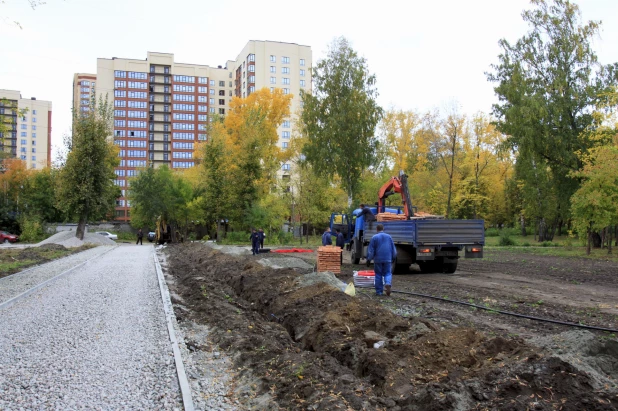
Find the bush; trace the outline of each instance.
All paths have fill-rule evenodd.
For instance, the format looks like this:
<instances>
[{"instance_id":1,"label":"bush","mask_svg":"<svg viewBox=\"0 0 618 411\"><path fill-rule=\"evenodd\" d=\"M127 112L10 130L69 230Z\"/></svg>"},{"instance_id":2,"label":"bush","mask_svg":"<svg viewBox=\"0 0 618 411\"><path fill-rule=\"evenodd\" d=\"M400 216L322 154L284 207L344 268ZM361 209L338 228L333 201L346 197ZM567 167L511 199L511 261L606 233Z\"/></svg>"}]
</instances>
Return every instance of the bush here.
<instances>
[{"instance_id":1,"label":"bush","mask_svg":"<svg viewBox=\"0 0 618 411\"><path fill-rule=\"evenodd\" d=\"M234 231L232 232L228 232L225 238L221 242L230 244L239 243L246 243L244 244L250 243L250 233L239 231Z\"/></svg>"},{"instance_id":2,"label":"bush","mask_svg":"<svg viewBox=\"0 0 618 411\"><path fill-rule=\"evenodd\" d=\"M526 247L530 247L530 243L529 242L525 242L521 244L523 245L521 246Z\"/></svg>"},{"instance_id":3,"label":"bush","mask_svg":"<svg viewBox=\"0 0 618 411\"><path fill-rule=\"evenodd\" d=\"M24 217L21 222L21 230L20 241L35 243L43 240L47 237L44 230L43 225L38 218L34 217Z\"/></svg>"},{"instance_id":4,"label":"bush","mask_svg":"<svg viewBox=\"0 0 618 411\"><path fill-rule=\"evenodd\" d=\"M516 241L511 238L510 234L507 230L503 230L500 235L499 246L512 246L516 245Z\"/></svg>"},{"instance_id":5,"label":"bush","mask_svg":"<svg viewBox=\"0 0 618 411\"><path fill-rule=\"evenodd\" d=\"M558 247L559 245L550 241L545 241L541 243L542 248L543 247Z\"/></svg>"}]
</instances>

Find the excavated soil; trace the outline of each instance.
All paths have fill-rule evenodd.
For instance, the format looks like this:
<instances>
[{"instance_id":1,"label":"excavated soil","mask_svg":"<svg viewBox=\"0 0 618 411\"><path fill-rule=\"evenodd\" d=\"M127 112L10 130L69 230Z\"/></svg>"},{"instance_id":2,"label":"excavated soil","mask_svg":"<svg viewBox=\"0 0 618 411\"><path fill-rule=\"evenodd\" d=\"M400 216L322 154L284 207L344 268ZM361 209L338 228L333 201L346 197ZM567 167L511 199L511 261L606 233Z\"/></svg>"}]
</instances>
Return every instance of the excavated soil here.
<instances>
[{"instance_id":1,"label":"excavated soil","mask_svg":"<svg viewBox=\"0 0 618 411\"><path fill-rule=\"evenodd\" d=\"M309 409L313 410L376 409L462 410L477 409L522 410L614 410L618 401L618 393L611 373L590 362L592 368L587 372L576 366L566 357L531 344L518 337L492 336L471 327L444 327L434 321L415 315L400 316L384 303L394 299L375 300L362 295L350 297L331 284L317 283L299 288L299 280L303 270L290 268L276 269L257 263L262 256L229 256L199 243L167 246L169 283L179 321L189 320L211 326L215 342L234 356L237 365L248 378L259 379L258 383L238 389L235 394L255 399L268 392L275 403L253 405L253 409ZM618 359L618 348L610 340L606 344L597 342L599 352ZM190 344L197 349L208 349L196 341Z\"/></svg>"}]
</instances>

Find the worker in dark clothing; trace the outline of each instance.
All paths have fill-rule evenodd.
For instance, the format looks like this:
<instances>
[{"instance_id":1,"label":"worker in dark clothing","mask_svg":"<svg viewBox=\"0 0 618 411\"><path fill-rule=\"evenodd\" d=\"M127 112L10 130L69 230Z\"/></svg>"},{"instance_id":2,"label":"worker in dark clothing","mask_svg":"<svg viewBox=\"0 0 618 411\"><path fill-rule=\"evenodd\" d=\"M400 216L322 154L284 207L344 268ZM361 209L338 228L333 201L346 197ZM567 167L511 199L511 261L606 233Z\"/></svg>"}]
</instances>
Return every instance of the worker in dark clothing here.
<instances>
[{"instance_id":1,"label":"worker in dark clothing","mask_svg":"<svg viewBox=\"0 0 618 411\"><path fill-rule=\"evenodd\" d=\"M258 232L254 229L253 228L250 238L252 245L252 254L255 255L259 254L259 250L260 236Z\"/></svg>"},{"instance_id":2,"label":"worker in dark clothing","mask_svg":"<svg viewBox=\"0 0 618 411\"><path fill-rule=\"evenodd\" d=\"M324 246L328 245L332 245L331 232L330 227L327 227L325 231L322 236L322 245Z\"/></svg>"},{"instance_id":3,"label":"worker in dark clothing","mask_svg":"<svg viewBox=\"0 0 618 411\"><path fill-rule=\"evenodd\" d=\"M371 238L368 249L367 266L372 260L374 261L375 283L376 295L382 295L383 291L390 297L391 291L391 283L392 279L391 264L396 261L397 251L391 236L383 232L384 228L382 224L378 224L376 228L378 233Z\"/></svg>"},{"instance_id":4,"label":"worker in dark clothing","mask_svg":"<svg viewBox=\"0 0 618 411\"><path fill-rule=\"evenodd\" d=\"M365 222L369 223L375 221L376 219L375 215L374 215L369 207L364 204L360 204L361 211L359 215L359 216L363 216Z\"/></svg>"},{"instance_id":5,"label":"worker in dark clothing","mask_svg":"<svg viewBox=\"0 0 618 411\"><path fill-rule=\"evenodd\" d=\"M139 229L137 234L137 238L136 245L138 244L143 245L142 240L143 242L143 234L142 229Z\"/></svg>"},{"instance_id":6,"label":"worker in dark clothing","mask_svg":"<svg viewBox=\"0 0 618 411\"><path fill-rule=\"evenodd\" d=\"M337 228L336 231L336 246L341 248L342 252L340 253L341 259L341 265L343 262L343 251L345 243L345 239L343 233L341 233L341 229Z\"/></svg>"},{"instance_id":7,"label":"worker in dark clothing","mask_svg":"<svg viewBox=\"0 0 618 411\"><path fill-rule=\"evenodd\" d=\"M259 240L260 245L259 249L263 249L264 244L264 240L266 236L263 230L263 229L260 228L258 231L258 233L260 237L260 242Z\"/></svg>"}]
</instances>

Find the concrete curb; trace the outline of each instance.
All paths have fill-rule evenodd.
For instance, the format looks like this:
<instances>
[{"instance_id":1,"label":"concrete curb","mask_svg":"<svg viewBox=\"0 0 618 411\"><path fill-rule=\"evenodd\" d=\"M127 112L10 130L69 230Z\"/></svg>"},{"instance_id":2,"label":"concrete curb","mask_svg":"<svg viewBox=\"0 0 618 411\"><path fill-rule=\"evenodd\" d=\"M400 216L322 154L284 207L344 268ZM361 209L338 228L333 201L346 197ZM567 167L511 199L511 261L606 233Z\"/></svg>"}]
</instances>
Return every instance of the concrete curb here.
<instances>
[{"instance_id":1,"label":"concrete curb","mask_svg":"<svg viewBox=\"0 0 618 411\"><path fill-rule=\"evenodd\" d=\"M102 256L116 248L118 246L111 246L110 249L79 264L49 279L8 300L0 304L0 310L7 308L26 297L44 287L50 284L78 268L88 263L93 260ZM33 269L42 267L44 265L40 265L26 269L22 272L33 270ZM19 273L15 273L14 275Z\"/></svg>"},{"instance_id":2,"label":"concrete curb","mask_svg":"<svg viewBox=\"0 0 618 411\"><path fill-rule=\"evenodd\" d=\"M167 325L169 336L173 351L179 384L181 391L184 408L185 411L194 411L194 405L192 399L191 388L187 378L181 354L173 325L176 320L173 310L167 286L165 282L160 264L157 257L155 248L153 246L153 255L161 294Z\"/></svg>"}]
</instances>

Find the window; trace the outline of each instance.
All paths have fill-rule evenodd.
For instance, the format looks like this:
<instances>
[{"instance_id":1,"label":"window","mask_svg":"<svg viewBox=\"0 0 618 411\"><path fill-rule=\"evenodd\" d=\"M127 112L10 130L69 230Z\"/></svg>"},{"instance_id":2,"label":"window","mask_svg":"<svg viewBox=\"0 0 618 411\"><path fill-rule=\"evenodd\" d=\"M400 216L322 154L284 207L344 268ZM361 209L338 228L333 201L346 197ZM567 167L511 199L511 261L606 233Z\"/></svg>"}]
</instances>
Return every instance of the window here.
<instances>
[{"instance_id":1,"label":"window","mask_svg":"<svg viewBox=\"0 0 618 411\"><path fill-rule=\"evenodd\" d=\"M173 135L173 139L186 140L193 140L196 138L195 137L194 133L176 132L174 132Z\"/></svg>"},{"instance_id":2,"label":"window","mask_svg":"<svg viewBox=\"0 0 618 411\"><path fill-rule=\"evenodd\" d=\"M126 117L126 111L124 110L114 110L114 117Z\"/></svg>"},{"instance_id":3,"label":"window","mask_svg":"<svg viewBox=\"0 0 618 411\"><path fill-rule=\"evenodd\" d=\"M219 91L218 95L221 96L225 96L225 90L219 90Z\"/></svg>"},{"instance_id":4,"label":"window","mask_svg":"<svg viewBox=\"0 0 618 411\"><path fill-rule=\"evenodd\" d=\"M195 101L194 96L195 95L181 94L173 94L173 99L177 101L184 101L193 102Z\"/></svg>"},{"instance_id":5,"label":"window","mask_svg":"<svg viewBox=\"0 0 618 411\"><path fill-rule=\"evenodd\" d=\"M127 102L123 100L115 100L114 102L114 106L117 107L126 107Z\"/></svg>"},{"instance_id":6,"label":"window","mask_svg":"<svg viewBox=\"0 0 618 411\"><path fill-rule=\"evenodd\" d=\"M290 89L288 88L283 88L283 93L287 95L288 94L290 94Z\"/></svg>"},{"instance_id":7,"label":"window","mask_svg":"<svg viewBox=\"0 0 618 411\"><path fill-rule=\"evenodd\" d=\"M27 132L21 132L20 135L20 137L27 137ZM21 140L24 141L26 140ZM25 144L24 142L23 144Z\"/></svg>"},{"instance_id":8,"label":"window","mask_svg":"<svg viewBox=\"0 0 618 411\"><path fill-rule=\"evenodd\" d=\"M144 148L146 147L146 141L135 140L131 140L127 142L127 146L129 147Z\"/></svg>"},{"instance_id":9,"label":"window","mask_svg":"<svg viewBox=\"0 0 618 411\"><path fill-rule=\"evenodd\" d=\"M275 89L274 87L270 87L270 92L273 93Z\"/></svg>"},{"instance_id":10,"label":"window","mask_svg":"<svg viewBox=\"0 0 618 411\"><path fill-rule=\"evenodd\" d=\"M249 77L248 82L251 83L255 83L255 77L256 76L252 75L250 76Z\"/></svg>"},{"instance_id":11,"label":"window","mask_svg":"<svg viewBox=\"0 0 618 411\"><path fill-rule=\"evenodd\" d=\"M249 54L248 57L248 61L253 62L255 61L255 54Z\"/></svg>"},{"instance_id":12,"label":"window","mask_svg":"<svg viewBox=\"0 0 618 411\"><path fill-rule=\"evenodd\" d=\"M128 72L128 78L137 79L141 79L146 80L147 78L147 73L139 72Z\"/></svg>"},{"instance_id":13,"label":"window","mask_svg":"<svg viewBox=\"0 0 618 411\"><path fill-rule=\"evenodd\" d=\"M221 115L225 115L225 109L223 108L219 108L219 114Z\"/></svg>"},{"instance_id":14,"label":"window","mask_svg":"<svg viewBox=\"0 0 618 411\"><path fill-rule=\"evenodd\" d=\"M125 170L114 170L114 171L117 176L121 176L121 177L125 176Z\"/></svg>"},{"instance_id":15,"label":"window","mask_svg":"<svg viewBox=\"0 0 618 411\"><path fill-rule=\"evenodd\" d=\"M128 96L130 98L142 99L146 99L147 97L147 93L145 92L141 92L129 91Z\"/></svg>"},{"instance_id":16,"label":"window","mask_svg":"<svg viewBox=\"0 0 618 411\"><path fill-rule=\"evenodd\" d=\"M191 104L173 104L173 109L176 111L194 111L195 109L195 105Z\"/></svg>"},{"instance_id":17,"label":"window","mask_svg":"<svg viewBox=\"0 0 618 411\"><path fill-rule=\"evenodd\" d=\"M290 79L288 78L282 78L282 84L287 85L291 84L290 83Z\"/></svg>"},{"instance_id":18,"label":"window","mask_svg":"<svg viewBox=\"0 0 618 411\"><path fill-rule=\"evenodd\" d=\"M225 105L225 100L223 99L219 99L219 105Z\"/></svg>"},{"instance_id":19,"label":"window","mask_svg":"<svg viewBox=\"0 0 618 411\"><path fill-rule=\"evenodd\" d=\"M216 111L214 107L210 107L209 111L212 113L215 113Z\"/></svg>"},{"instance_id":20,"label":"window","mask_svg":"<svg viewBox=\"0 0 618 411\"><path fill-rule=\"evenodd\" d=\"M305 59L300 59L300 66L305 66Z\"/></svg>"},{"instance_id":21,"label":"window","mask_svg":"<svg viewBox=\"0 0 618 411\"><path fill-rule=\"evenodd\" d=\"M173 168L190 168L194 166L194 162L173 162L172 165Z\"/></svg>"},{"instance_id":22,"label":"window","mask_svg":"<svg viewBox=\"0 0 618 411\"><path fill-rule=\"evenodd\" d=\"M36 155L36 148L31 148L31 153L35 153ZM34 162L34 159L33 160Z\"/></svg>"},{"instance_id":23,"label":"window","mask_svg":"<svg viewBox=\"0 0 618 411\"><path fill-rule=\"evenodd\" d=\"M282 56L281 62L283 63L281 64L288 64L290 63L290 59L291 58L287 57Z\"/></svg>"},{"instance_id":24,"label":"window","mask_svg":"<svg viewBox=\"0 0 618 411\"><path fill-rule=\"evenodd\" d=\"M32 114L35 115L37 114L37 110L32 110Z\"/></svg>"},{"instance_id":25,"label":"window","mask_svg":"<svg viewBox=\"0 0 618 411\"><path fill-rule=\"evenodd\" d=\"M125 150L120 150L118 156L120 157L124 157L126 154Z\"/></svg>"},{"instance_id":26,"label":"window","mask_svg":"<svg viewBox=\"0 0 618 411\"><path fill-rule=\"evenodd\" d=\"M198 115L198 121L207 121L207 115L201 114L203 115Z\"/></svg>"},{"instance_id":27,"label":"window","mask_svg":"<svg viewBox=\"0 0 618 411\"><path fill-rule=\"evenodd\" d=\"M207 139L207 135L205 134L199 134L198 136L198 140L202 141L206 141Z\"/></svg>"},{"instance_id":28,"label":"window","mask_svg":"<svg viewBox=\"0 0 618 411\"><path fill-rule=\"evenodd\" d=\"M255 65L252 65L248 66L248 71L252 73L255 72Z\"/></svg>"},{"instance_id":29,"label":"window","mask_svg":"<svg viewBox=\"0 0 618 411\"><path fill-rule=\"evenodd\" d=\"M133 177L138 175L139 174L139 170L128 170L127 172L127 176L129 177Z\"/></svg>"},{"instance_id":30,"label":"window","mask_svg":"<svg viewBox=\"0 0 618 411\"><path fill-rule=\"evenodd\" d=\"M146 151L140 150L128 150L127 153L128 153L128 157L146 157Z\"/></svg>"},{"instance_id":31,"label":"window","mask_svg":"<svg viewBox=\"0 0 618 411\"><path fill-rule=\"evenodd\" d=\"M210 84L211 87L214 87L215 86L215 82L214 80L210 80L209 84Z\"/></svg>"},{"instance_id":32,"label":"window","mask_svg":"<svg viewBox=\"0 0 618 411\"><path fill-rule=\"evenodd\" d=\"M198 92L201 93L202 93L206 94L208 92L207 87L201 86L199 87L198 88Z\"/></svg>"},{"instance_id":33,"label":"window","mask_svg":"<svg viewBox=\"0 0 618 411\"><path fill-rule=\"evenodd\" d=\"M194 148L194 143L176 142L173 143L173 148L176 149L189 149L193 150Z\"/></svg>"},{"instance_id":34,"label":"window","mask_svg":"<svg viewBox=\"0 0 618 411\"><path fill-rule=\"evenodd\" d=\"M21 154L20 159L25 161L27 156L26 155L22 155Z\"/></svg>"},{"instance_id":35,"label":"window","mask_svg":"<svg viewBox=\"0 0 618 411\"><path fill-rule=\"evenodd\" d=\"M270 66L270 73L276 73L276 66Z\"/></svg>"},{"instance_id":36,"label":"window","mask_svg":"<svg viewBox=\"0 0 618 411\"><path fill-rule=\"evenodd\" d=\"M27 140L26 139L22 139L21 142L22 145L27 145Z\"/></svg>"},{"instance_id":37,"label":"window","mask_svg":"<svg viewBox=\"0 0 618 411\"><path fill-rule=\"evenodd\" d=\"M287 139L291 138L290 137L290 132L288 131L283 131L282 134L282 138Z\"/></svg>"},{"instance_id":38,"label":"window","mask_svg":"<svg viewBox=\"0 0 618 411\"><path fill-rule=\"evenodd\" d=\"M125 186L125 180L120 180L116 179L118 180L114 180L114 184L118 186L122 186L121 187Z\"/></svg>"},{"instance_id":39,"label":"window","mask_svg":"<svg viewBox=\"0 0 618 411\"><path fill-rule=\"evenodd\" d=\"M173 129L180 130L194 130L194 124L182 123L173 123Z\"/></svg>"},{"instance_id":40,"label":"window","mask_svg":"<svg viewBox=\"0 0 618 411\"><path fill-rule=\"evenodd\" d=\"M189 152L174 152L173 154L173 158L187 159L191 159L193 157L193 153Z\"/></svg>"},{"instance_id":41,"label":"window","mask_svg":"<svg viewBox=\"0 0 618 411\"><path fill-rule=\"evenodd\" d=\"M272 63L276 62L276 56L274 55L270 55L270 62L274 62Z\"/></svg>"},{"instance_id":42,"label":"window","mask_svg":"<svg viewBox=\"0 0 618 411\"><path fill-rule=\"evenodd\" d=\"M147 117L147 113L144 111L128 111L128 117L133 118L145 118Z\"/></svg>"},{"instance_id":43,"label":"window","mask_svg":"<svg viewBox=\"0 0 618 411\"><path fill-rule=\"evenodd\" d=\"M207 106L205 105L199 105L198 107L198 111L201 112L206 112L207 110Z\"/></svg>"},{"instance_id":44,"label":"window","mask_svg":"<svg viewBox=\"0 0 618 411\"><path fill-rule=\"evenodd\" d=\"M146 89L147 87L147 83L143 82L133 82L129 81L128 84L128 88L139 89Z\"/></svg>"},{"instance_id":45,"label":"window","mask_svg":"<svg viewBox=\"0 0 618 411\"><path fill-rule=\"evenodd\" d=\"M114 97L126 97L126 91L122 91L116 90L114 92Z\"/></svg>"},{"instance_id":46,"label":"window","mask_svg":"<svg viewBox=\"0 0 618 411\"><path fill-rule=\"evenodd\" d=\"M144 121L128 121L128 127L131 128L146 128L146 122Z\"/></svg>"},{"instance_id":47,"label":"window","mask_svg":"<svg viewBox=\"0 0 618 411\"><path fill-rule=\"evenodd\" d=\"M120 147L124 147L125 145L125 140L114 140L114 144Z\"/></svg>"},{"instance_id":48,"label":"window","mask_svg":"<svg viewBox=\"0 0 618 411\"><path fill-rule=\"evenodd\" d=\"M305 87L305 80L300 80L300 85L301 87Z\"/></svg>"},{"instance_id":49,"label":"window","mask_svg":"<svg viewBox=\"0 0 618 411\"><path fill-rule=\"evenodd\" d=\"M208 79L205 77L199 77L198 83L199 82L201 84L206 84L208 83Z\"/></svg>"},{"instance_id":50,"label":"window","mask_svg":"<svg viewBox=\"0 0 618 411\"><path fill-rule=\"evenodd\" d=\"M174 113L173 116L174 120L187 120L194 121L194 114L180 113Z\"/></svg>"},{"instance_id":51,"label":"window","mask_svg":"<svg viewBox=\"0 0 618 411\"><path fill-rule=\"evenodd\" d=\"M290 68L288 67L282 67L282 74L289 74L290 72Z\"/></svg>"},{"instance_id":52,"label":"window","mask_svg":"<svg viewBox=\"0 0 618 411\"><path fill-rule=\"evenodd\" d=\"M128 133L128 137L139 138L145 138L146 136L146 131L130 130Z\"/></svg>"},{"instance_id":53,"label":"window","mask_svg":"<svg viewBox=\"0 0 618 411\"><path fill-rule=\"evenodd\" d=\"M187 85L175 84L173 86L173 90L177 92L193 92L195 91L195 87L191 85Z\"/></svg>"},{"instance_id":54,"label":"window","mask_svg":"<svg viewBox=\"0 0 618 411\"><path fill-rule=\"evenodd\" d=\"M141 108L145 109L147 103L142 101L129 101L128 103L128 107L131 108Z\"/></svg>"},{"instance_id":55,"label":"window","mask_svg":"<svg viewBox=\"0 0 618 411\"><path fill-rule=\"evenodd\" d=\"M304 69L300 69L300 76L305 76L305 71Z\"/></svg>"},{"instance_id":56,"label":"window","mask_svg":"<svg viewBox=\"0 0 618 411\"><path fill-rule=\"evenodd\" d=\"M117 127L126 127L126 121L124 120L115 120L114 122L114 126Z\"/></svg>"},{"instance_id":57,"label":"window","mask_svg":"<svg viewBox=\"0 0 618 411\"><path fill-rule=\"evenodd\" d=\"M198 102L202 103L206 103L208 99L207 100L207 96L198 96Z\"/></svg>"},{"instance_id":58,"label":"window","mask_svg":"<svg viewBox=\"0 0 618 411\"><path fill-rule=\"evenodd\" d=\"M32 133L32 138L36 138L36 133Z\"/></svg>"},{"instance_id":59,"label":"window","mask_svg":"<svg viewBox=\"0 0 618 411\"><path fill-rule=\"evenodd\" d=\"M27 130L27 124L21 124L21 129L26 130Z\"/></svg>"},{"instance_id":60,"label":"window","mask_svg":"<svg viewBox=\"0 0 618 411\"><path fill-rule=\"evenodd\" d=\"M126 86L126 81L122 81L116 80L114 83L115 88L125 88Z\"/></svg>"},{"instance_id":61,"label":"window","mask_svg":"<svg viewBox=\"0 0 618 411\"><path fill-rule=\"evenodd\" d=\"M36 140L32 140L31 142L34 147L36 144Z\"/></svg>"},{"instance_id":62,"label":"window","mask_svg":"<svg viewBox=\"0 0 618 411\"><path fill-rule=\"evenodd\" d=\"M270 77L270 84L276 84L276 77Z\"/></svg>"},{"instance_id":63,"label":"window","mask_svg":"<svg viewBox=\"0 0 618 411\"><path fill-rule=\"evenodd\" d=\"M288 120L284 120L282 126L285 128L290 128L290 121Z\"/></svg>"},{"instance_id":64,"label":"window","mask_svg":"<svg viewBox=\"0 0 618 411\"><path fill-rule=\"evenodd\" d=\"M288 148L288 144L290 143L286 142L282 142L282 148Z\"/></svg>"},{"instance_id":65,"label":"window","mask_svg":"<svg viewBox=\"0 0 618 411\"><path fill-rule=\"evenodd\" d=\"M194 76L174 75L173 78L174 82L194 83L195 83L195 78Z\"/></svg>"},{"instance_id":66,"label":"window","mask_svg":"<svg viewBox=\"0 0 618 411\"><path fill-rule=\"evenodd\" d=\"M210 98L209 104L212 105L216 104L215 103L215 99L214 98Z\"/></svg>"},{"instance_id":67,"label":"window","mask_svg":"<svg viewBox=\"0 0 618 411\"><path fill-rule=\"evenodd\" d=\"M122 71L116 70L114 73L115 77L118 78L126 78L126 71Z\"/></svg>"},{"instance_id":68,"label":"window","mask_svg":"<svg viewBox=\"0 0 618 411\"><path fill-rule=\"evenodd\" d=\"M90 107L81 107L81 111L84 112L90 111Z\"/></svg>"},{"instance_id":69,"label":"window","mask_svg":"<svg viewBox=\"0 0 618 411\"><path fill-rule=\"evenodd\" d=\"M88 87L81 87L81 92L84 93L88 93L90 92L90 88Z\"/></svg>"},{"instance_id":70,"label":"window","mask_svg":"<svg viewBox=\"0 0 618 411\"><path fill-rule=\"evenodd\" d=\"M36 156L32 156L31 159L32 161L36 161Z\"/></svg>"},{"instance_id":71,"label":"window","mask_svg":"<svg viewBox=\"0 0 618 411\"><path fill-rule=\"evenodd\" d=\"M146 165L146 161L142 160L128 160L128 166L131 167L145 167Z\"/></svg>"},{"instance_id":72,"label":"window","mask_svg":"<svg viewBox=\"0 0 618 411\"><path fill-rule=\"evenodd\" d=\"M125 137L125 131L123 130L115 130L114 132L114 136L119 137Z\"/></svg>"},{"instance_id":73,"label":"window","mask_svg":"<svg viewBox=\"0 0 618 411\"><path fill-rule=\"evenodd\" d=\"M282 166L282 170L285 170L286 171L290 170L290 165L288 164L283 164Z\"/></svg>"},{"instance_id":74,"label":"window","mask_svg":"<svg viewBox=\"0 0 618 411\"><path fill-rule=\"evenodd\" d=\"M249 89L249 91L247 92L251 93L255 91L255 86L250 86Z\"/></svg>"}]
</instances>

